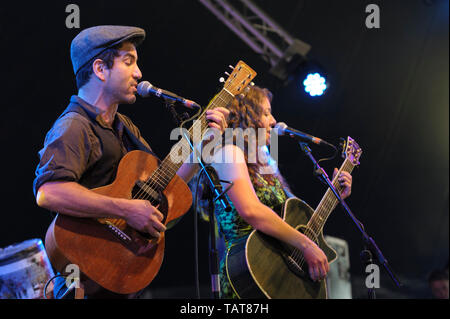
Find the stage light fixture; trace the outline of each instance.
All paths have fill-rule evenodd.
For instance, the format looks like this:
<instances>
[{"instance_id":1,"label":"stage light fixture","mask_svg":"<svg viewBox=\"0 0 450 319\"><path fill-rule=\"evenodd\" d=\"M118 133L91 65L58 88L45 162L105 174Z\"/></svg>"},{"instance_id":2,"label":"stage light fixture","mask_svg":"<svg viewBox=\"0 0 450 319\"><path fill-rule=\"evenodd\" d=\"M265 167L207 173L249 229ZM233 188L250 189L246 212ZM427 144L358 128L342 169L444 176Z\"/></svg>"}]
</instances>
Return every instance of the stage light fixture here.
<instances>
[{"instance_id":1,"label":"stage light fixture","mask_svg":"<svg viewBox=\"0 0 450 319\"><path fill-rule=\"evenodd\" d=\"M295 39L293 43L287 48L282 57L268 72L276 77L286 86L292 81L299 84L310 97L318 97L323 95L329 86L329 84L323 68L318 62L307 57L307 55L311 48L311 46L297 39Z\"/></svg>"},{"instance_id":2,"label":"stage light fixture","mask_svg":"<svg viewBox=\"0 0 450 319\"><path fill-rule=\"evenodd\" d=\"M304 86L305 93L306 91L311 97L319 96L323 95L326 89L327 89L327 85L326 78L316 71L315 73L308 73L301 84Z\"/></svg>"}]
</instances>

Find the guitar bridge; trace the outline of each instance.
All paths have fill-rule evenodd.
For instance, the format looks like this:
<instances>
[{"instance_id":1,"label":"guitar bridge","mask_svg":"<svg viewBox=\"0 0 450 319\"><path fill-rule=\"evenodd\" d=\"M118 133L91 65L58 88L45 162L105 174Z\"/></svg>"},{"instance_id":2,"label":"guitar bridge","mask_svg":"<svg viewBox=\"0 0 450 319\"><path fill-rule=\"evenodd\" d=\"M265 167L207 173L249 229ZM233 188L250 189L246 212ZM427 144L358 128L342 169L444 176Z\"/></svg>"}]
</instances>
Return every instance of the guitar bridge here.
<instances>
[{"instance_id":1,"label":"guitar bridge","mask_svg":"<svg viewBox=\"0 0 450 319\"><path fill-rule=\"evenodd\" d=\"M285 256L285 260L287 264L289 269L295 274L298 276L302 277L306 274L305 273L300 265L290 256Z\"/></svg>"},{"instance_id":2,"label":"guitar bridge","mask_svg":"<svg viewBox=\"0 0 450 319\"><path fill-rule=\"evenodd\" d=\"M109 230L121 240L125 242L126 243L131 243L132 239L126 234L121 230L113 224L109 222L107 222L106 225Z\"/></svg>"}]
</instances>

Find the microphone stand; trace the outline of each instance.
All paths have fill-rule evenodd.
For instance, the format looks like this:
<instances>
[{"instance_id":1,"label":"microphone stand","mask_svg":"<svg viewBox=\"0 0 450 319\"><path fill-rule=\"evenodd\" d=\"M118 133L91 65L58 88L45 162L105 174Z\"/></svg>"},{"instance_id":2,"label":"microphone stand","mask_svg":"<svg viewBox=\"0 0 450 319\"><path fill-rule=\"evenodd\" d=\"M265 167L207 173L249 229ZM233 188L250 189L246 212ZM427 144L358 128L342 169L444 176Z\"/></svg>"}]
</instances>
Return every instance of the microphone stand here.
<instances>
[{"instance_id":1,"label":"microphone stand","mask_svg":"<svg viewBox=\"0 0 450 319\"><path fill-rule=\"evenodd\" d=\"M199 160L203 170L208 180L210 185L208 193L208 197L215 199L209 201L208 213L209 217L210 243L209 263L210 267L211 283L212 294L214 299L220 299L220 289L219 266L219 259L216 241L215 220L215 213L214 215L216 201L220 202L226 212L232 211L229 202L225 199L225 195L233 185L232 182L220 180L217 179L217 174L214 168L210 165L205 167L203 163ZM222 193L219 181L230 184Z\"/></svg>"},{"instance_id":2,"label":"microphone stand","mask_svg":"<svg viewBox=\"0 0 450 319\"><path fill-rule=\"evenodd\" d=\"M367 234L362 223L357 219L343 199L342 199L325 172L319 165L312 153L307 143L303 142L299 142L301 149L313 163L315 168L314 173L321 181L325 182L332 191L342 206L355 224L359 231L361 232L364 243L364 249L360 255L364 265L364 272L368 264L372 264L372 254L375 255L381 265L383 265L388 274L397 287L403 286L402 285L393 272L390 267L387 260L383 255L381 251L376 244L372 237ZM368 288L368 295L369 299L376 299L374 288Z\"/></svg>"},{"instance_id":3,"label":"microphone stand","mask_svg":"<svg viewBox=\"0 0 450 319\"><path fill-rule=\"evenodd\" d=\"M174 121L177 125L178 126L187 118L190 116L186 113L184 113L180 116L176 111L174 106L176 102L175 100L167 99L169 98L164 98L164 103L166 107L170 112L172 115Z\"/></svg>"},{"instance_id":4,"label":"microphone stand","mask_svg":"<svg viewBox=\"0 0 450 319\"><path fill-rule=\"evenodd\" d=\"M217 196L209 202L209 213L210 245L209 260L211 280L211 286L213 298L218 300L220 297L220 289L219 266L218 252L216 243L215 230L215 202L218 201L223 207L226 212L231 212L231 207L225 195L233 185L233 183L229 181L219 180L215 170L211 165L205 166L201 158L201 156L192 143L189 137L184 135L184 136L193 152L193 153L201 167L201 171L205 174L210 184L209 191L209 197ZM223 192L220 182L230 184Z\"/></svg>"}]
</instances>

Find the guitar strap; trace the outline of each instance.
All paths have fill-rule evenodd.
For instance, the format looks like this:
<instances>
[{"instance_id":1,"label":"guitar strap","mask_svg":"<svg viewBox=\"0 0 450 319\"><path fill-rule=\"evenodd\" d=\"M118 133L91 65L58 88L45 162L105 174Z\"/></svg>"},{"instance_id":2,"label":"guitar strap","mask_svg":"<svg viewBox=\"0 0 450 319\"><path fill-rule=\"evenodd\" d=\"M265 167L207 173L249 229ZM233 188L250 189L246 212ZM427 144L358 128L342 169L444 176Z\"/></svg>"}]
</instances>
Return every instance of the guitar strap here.
<instances>
[{"instance_id":1,"label":"guitar strap","mask_svg":"<svg viewBox=\"0 0 450 319\"><path fill-rule=\"evenodd\" d=\"M138 130L132 127L131 121L124 115L117 113L117 118L123 125L123 129L122 136L118 137L114 131L101 125L97 120L97 115L90 105L83 105L88 104L77 96L72 96L70 103L63 113L61 114L60 118L70 112L75 112L86 118L90 121L93 132L99 139L102 152L102 157L92 166L88 168L78 182L82 185L88 188L95 188L109 184L114 181L118 166L121 159L128 151L137 150L143 151L157 157L145 141L142 141L132 132Z\"/></svg>"},{"instance_id":2,"label":"guitar strap","mask_svg":"<svg viewBox=\"0 0 450 319\"><path fill-rule=\"evenodd\" d=\"M124 135L123 139L128 139L126 144L129 144L127 145L127 149L128 151L135 150L140 150L148 153L158 158L156 154L152 151L151 147L144 141L144 142L140 139L133 133L126 120L125 119L124 115L117 113L117 115L122 123L124 124Z\"/></svg>"}]
</instances>

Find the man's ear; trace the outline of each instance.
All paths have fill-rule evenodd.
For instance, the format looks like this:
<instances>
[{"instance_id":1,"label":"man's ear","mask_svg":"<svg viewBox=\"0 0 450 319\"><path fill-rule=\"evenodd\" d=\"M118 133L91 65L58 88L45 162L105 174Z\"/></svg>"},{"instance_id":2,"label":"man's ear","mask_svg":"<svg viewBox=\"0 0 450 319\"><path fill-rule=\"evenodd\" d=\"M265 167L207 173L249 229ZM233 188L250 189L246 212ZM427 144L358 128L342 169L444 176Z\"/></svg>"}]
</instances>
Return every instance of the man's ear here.
<instances>
[{"instance_id":1,"label":"man's ear","mask_svg":"<svg viewBox=\"0 0 450 319\"><path fill-rule=\"evenodd\" d=\"M93 72L97 78L104 82L106 78L106 74L107 68L103 60L99 59L97 59L92 63Z\"/></svg>"}]
</instances>

